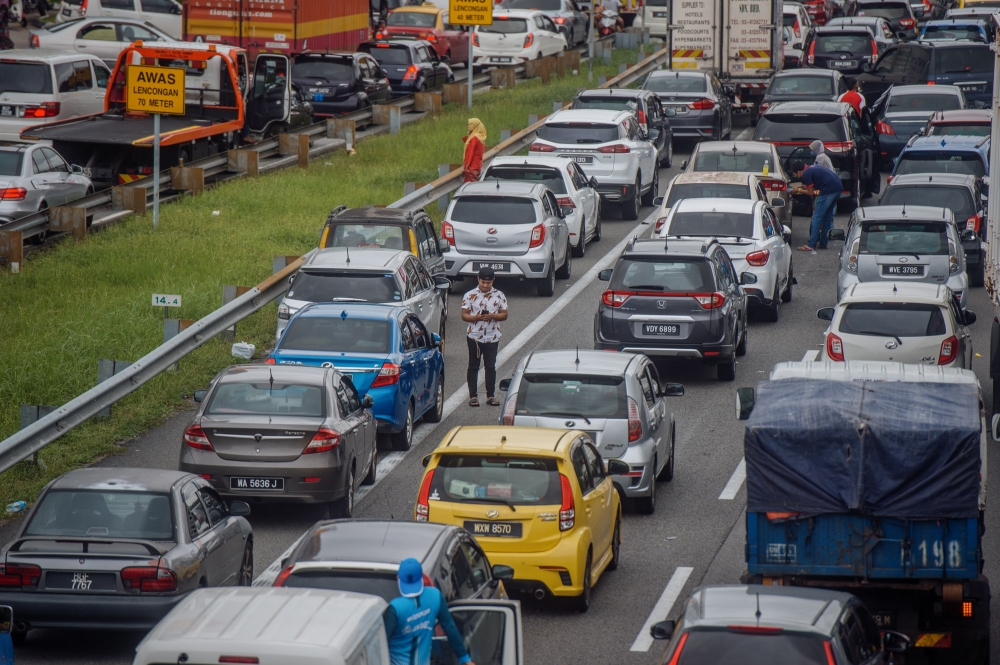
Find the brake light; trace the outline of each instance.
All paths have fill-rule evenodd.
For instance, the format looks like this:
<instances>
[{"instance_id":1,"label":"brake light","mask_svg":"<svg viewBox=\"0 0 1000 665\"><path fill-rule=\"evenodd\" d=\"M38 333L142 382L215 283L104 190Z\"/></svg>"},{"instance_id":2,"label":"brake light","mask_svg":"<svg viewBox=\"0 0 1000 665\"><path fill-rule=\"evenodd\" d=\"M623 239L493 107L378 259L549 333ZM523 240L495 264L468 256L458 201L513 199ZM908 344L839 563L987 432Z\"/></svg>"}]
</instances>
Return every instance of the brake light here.
<instances>
[{"instance_id":1,"label":"brake light","mask_svg":"<svg viewBox=\"0 0 1000 665\"><path fill-rule=\"evenodd\" d=\"M575 505L572 487L567 476L560 474L561 490L561 502L559 516L559 525L560 531L566 531L572 529L575 523Z\"/></svg>"},{"instance_id":2,"label":"brake light","mask_svg":"<svg viewBox=\"0 0 1000 665\"><path fill-rule=\"evenodd\" d=\"M747 254L745 258L748 264L757 267L765 266L769 259L769 250L765 249Z\"/></svg>"},{"instance_id":3,"label":"brake light","mask_svg":"<svg viewBox=\"0 0 1000 665\"><path fill-rule=\"evenodd\" d=\"M276 365L276 360L272 357L268 357L264 362L264 364L272 365Z\"/></svg>"},{"instance_id":4,"label":"brake light","mask_svg":"<svg viewBox=\"0 0 1000 665\"><path fill-rule=\"evenodd\" d=\"M479 47L480 45L478 34L479 33L473 33L472 38L472 43L474 47Z\"/></svg>"},{"instance_id":5,"label":"brake light","mask_svg":"<svg viewBox=\"0 0 1000 665\"><path fill-rule=\"evenodd\" d=\"M646 115L643 110L639 109L637 113L638 117L638 121L641 125L645 126L647 122Z\"/></svg>"},{"instance_id":6,"label":"brake light","mask_svg":"<svg viewBox=\"0 0 1000 665\"><path fill-rule=\"evenodd\" d=\"M290 576L294 569L294 565L289 565L282 570L275 579L272 586L277 587L282 587L289 576Z\"/></svg>"},{"instance_id":7,"label":"brake light","mask_svg":"<svg viewBox=\"0 0 1000 665\"><path fill-rule=\"evenodd\" d=\"M664 224L668 218L665 216L659 218L655 221L654 228L654 236L660 233Z\"/></svg>"},{"instance_id":8,"label":"brake light","mask_svg":"<svg viewBox=\"0 0 1000 665\"><path fill-rule=\"evenodd\" d=\"M967 219L966 224L966 230L972 230L979 233L981 222L981 215L977 213Z\"/></svg>"},{"instance_id":9,"label":"brake light","mask_svg":"<svg viewBox=\"0 0 1000 665\"><path fill-rule=\"evenodd\" d=\"M815 54L816 42L814 38L810 44L807 55L807 63L811 65L811 64L815 64Z\"/></svg>"},{"instance_id":10,"label":"brake light","mask_svg":"<svg viewBox=\"0 0 1000 665\"><path fill-rule=\"evenodd\" d=\"M915 26L915 19L911 18L905 18L900 20L900 25L907 28Z\"/></svg>"},{"instance_id":11,"label":"brake light","mask_svg":"<svg viewBox=\"0 0 1000 665\"><path fill-rule=\"evenodd\" d=\"M764 112L771 106L770 102L761 102L759 106L759 116L763 116Z\"/></svg>"},{"instance_id":12,"label":"brake light","mask_svg":"<svg viewBox=\"0 0 1000 665\"><path fill-rule=\"evenodd\" d=\"M842 340L836 335L832 333L827 335L826 346L827 355L830 360L843 362L844 360Z\"/></svg>"},{"instance_id":13,"label":"brake light","mask_svg":"<svg viewBox=\"0 0 1000 665\"><path fill-rule=\"evenodd\" d=\"M829 641L823 641L827 661L827 665L837 665L835 656L834 655L831 642Z\"/></svg>"},{"instance_id":14,"label":"brake light","mask_svg":"<svg viewBox=\"0 0 1000 665\"><path fill-rule=\"evenodd\" d=\"M775 634L782 633L783 629L779 627L760 626L752 625L728 625L727 629L734 632L754 634Z\"/></svg>"},{"instance_id":15,"label":"brake light","mask_svg":"<svg viewBox=\"0 0 1000 665\"><path fill-rule=\"evenodd\" d=\"M786 191L788 185L782 180L762 180L761 183L766 190L771 191Z\"/></svg>"},{"instance_id":16,"label":"brake light","mask_svg":"<svg viewBox=\"0 0 1000 665\"><path fill-rule=\"evenodd\" d=\"M668 664L669 665L678 665L679 660L689 634L690 633L685 633L680 636L678 641L676 649L673 654Z\"/></svg>"},{"instance_id":17,"label":"brake light","mask_svg":"<svg viewBox=\"0 0 1000 665\"><path fill-rule=\"evenodd\" d=\"M23 117L30 118L41 118L54 117L60 114L61 102L44 102L36 106L29 106L25 107Z\"/></svg>"},{"instance_id":18,"label":"brake light","mask_svg":"<svg viewBox=\"0 0 1000 665\"><path fill-rule=\"evenodd\" d=\"M399 380L400 370L400 366L396 364L386 362L383 365L371 386L373 388L396 384Z\"/></svg>"},{"instance_id":19,"label":"brake light","mask_svg":"<svg viewBox=\"0 0 1000 665\"><path fill-rule=\"evenodd\" d=\"M82 0L82 2L80 6L79 14L80 16L84 16L86 15L86 11L88 4L88 0Z\"/></svg>"},{"instance_id":20,"label":"brake light","mask_svg":"<svg viewBox=\"0 0 1000 665\"><path fill-rule=\"evenodd\" d=\"M801 37L800 24L797 18L796 18L793 25L793 30L795 37Z\"/></svg>"},{"instance_id":21,"label":"brake light","mask_svg":"<svg viewBox=\"0 0 1000 665\"><path fill-rule=\"evenodd\" d=\"M139 567L128 567L121 570L120 575L123 586L126 590L137 590L141 592L168 592L177 590L177 580L175 574L170 569L152 566L143 566Z\"/></svg>"},{"instance_id":22,"label":"brake light","mask_svg":"<svg viewBox=\"0 0 1000 665\"><path fill-rule=\"evenodd\" d=\"M615 144L607 146L603 146L598 149L599 152L606 154L619 154L630 153L630 149L629 146L622 144Z\"/></svg>"},{"instance_id":23,"label":"brake light","mask_svg":"<svg viewBox=\"0 0 1000 665\"><path fill-rule=\"evenodd\" d=\"M576 208L575 204L572 199L573 198L567 197L559 198L558 197L557 202L560 207L567 208Z\"/></svg>"},{"instance_id":24,"label":"brake light","mask_svg":"<svg viewBox=\"0 0 1000 665\"><path fill-rule=\"evenodd\" d=\"M528 33L525 37L523 45L524 48L527 48L531 46L533 42L533 35L532 33Z\"/></svg>"},{"instance_id":25,"label":"brake light","mask_svg":"<svg viewBox=\"0 0 1000 665\"><path fill-rule=\"evenodd\" d=\"M954 361L957 357L958 345L958 340L954 335L942 341L941 345L938 362L939 365L945 365Z\"/></svg>"},{"instance_id":26,"label":"brake light","mask_svg":"<svg viewBox=\"0 0 1000 665\"><path fill-rule=\"evenodd\" d=\"M849 254L849 259L847 267L849 271L856 273L858 272L858 262L859 244L860 238L857 238L852 244Z\"/></svg>"},{"instance_id":27,"label":"brake light","mask_svg":"<svg viewBox=\"0 0 1000 665\"><path fill-rule=\"evenodd\" d=\"M824 149L832 153L845 153L850 152L853 148L853 142L826 142L824 145Z\"/></svg>"},{"instance_id":28,"label":"brake light","mask_svg":"<svg viewBox=\"0 0 1000 665\"><path fill-rule=\"evenodd\" d=\"M876 128L878 133L884 135L895 135L893 127L889 124L881 120L877 122Z\"/></svg>"},{"instance_id":29,"label":"brake light","mask_svg":"<svg viewBox=\"0 0 1000 665\"><path fill-rule=\"evenodd\" d=\"M635 292L619 291L607 290L602 295L602 301L607 305L613 307L619 307Z\"/></svg>"},{"instance_id":30,"label":"brake light","mask_svg":"<svg viewBox=\"0 0 1000 665\"><path fill-rule=\"evenodd\" d=\"M515 409L517 397L516 393L508 395L504 408L501 421L501 426L514 426Z\"/></svg>"},{"instance_id":31,"label":"brake light","mask_svg":"<svg viewBox=\"0 0 1000 665\"><path fill-rule=\"evenodd\" d=\"M40 580L41 570L39 566L31 564L8 564L4 565L0 564L0 588L12 588L19 587L35 588Z\"/></svg>"},{"instance_id":32,"label":"brake light","mask_svg":"<svg viewBox=\"0 0 1000 665\"><path fill-rule=\"evenodd\" d=\"M529 148L529 152L543 152L545 153L554 152L556 148L554 146L543 143L535 142Z\"/></svg>"},{"instance_id":33,"label":"brake light","mask_svg":"<svg viewBox=\"0 0 1000 665\"><path fill-rule=\"evenodd\" d=\"M629 397L628 400L628 440L630 443L637 440L641 437L642 431L638 408L637 404L633 398Z\"/></svg>"},{"instance_id":34,"label":"brake light","mask_svg":"<svg viewBox=\"0 0 1000 665\"><path fill-rule=\"evenodd\" d=\"M545 238L545 229L544 224L538 224L532 230L530 239L529 248L533 248L543 245Z\"/></svg>"},{"instance_id":35,"label":"brake light","mask_svg":"<svg viewBox=\"0 0 1000 665\"><path fill-rule=\"evenodd\" d=\"M422 481L415 509L415 520L425 522L429 521L429 495L435 469L432 469L426 473Z\"/></svg>"},{"instance_id":36,"label":"brake light","mask_svg":"<svg viewBox=\"0 0 1000 665\"><path fill-rule=\"evenodd\" d=\"M565 18L561 17L557 17L552 19L554 23L561 25L565 23Z\"/></svg>"},{"instance_id":37,"label":"brake light","mask_svg":"<svg viewBox=\"0 0 1000 665\"><path fill-rule=\"evenodd\" d=\"M424 39L430 42L436 42L437 37L434 34L430 33L423 36Z\"/></svg>"},{"instance_id":38,"label":"brake light","mask_svg":"<svg viewBox=\"0 0 1000 665\"><path fill-rule=\"evenodd\" d=\"M876 43L873 39L870 43L871 47L871 63L875 63L878 58L878 48Z\"/></svg>"},{"instance_id":39,"label":"brake light","mask_svg":"<svg viewBox=\"0 0 1000 665\"><path fill-rule=\"evenodd\" d=\"M214 451L213 447L200 425L191 425L184 431L183 438L184 443L190 447L201 450L210 451Z\"/></svg>"},{"instance_id":40,"label":"brake light","mask_svg":"<svg viewBox=\"0 0 1000 665\"><path fill-rule=\"evenodd\" d=\"M441 238L447 240L451 246L455 246L454 228L453 225L446 221L442 222Z\"/></svg>"},{"instance_id":41,"label":"brake light","mask_svg":"<svg viewBox=\"0 0 1000 665\"><path fill-rule=\"evenodd\" d=\"M418 73L418 68L414 65L410 65L407 69L403 77L403 81L409 81L416 80Z\"/></svg>"},{"instance_id":42,"label":"brake light","mask_svg":"<svg viewBox=\"0 0 1000 665\"><path fill-rule=\"evenodd\" d=\"M725 302L725 295L716 291L715 293L692 293L688 295L695 298L704 309L714 309L722 307Z\"/></svg>"},{"instance_id":43,"label":"brake light","mask_svg":"<svg viewBox=\"0 0 1000 665\"><path fill-rule=\"evenodd\" d=\"M340 434L329 429L321 428L316 433L304 450L302 454L306 454L326 452L334 449L339 445L341 438Z\"/></svg>"},{"instance_id":44,"label":"brake light","mask_svg":"<svg viewBox=\"0 0 1000 665\"><path fill-rule=\"evenodd\" d=\"M31 34L29 40L29 48L40 48L40 42L38 36L35 34Z\"/></svg>"},{"instance_id":45,"label":"brake light","mask_svg":"<svg viewBox=\"0 0 1000 665\"><path fill-rule=\"evenodd\" d=\"M3 200L24 200L27 192L25 188L7 188L0 191L0 197Z\"/></svg>"},{"instance_id":46,"label":"brake light","mask_svg":"<svg viewBox=\"0 0 1000 665\"><path fill-rule=\"evenodd\" d=\"M687 105L690 109L695 110L706 110L711 109L715 107L715 102L709 99L700 99L689 103Z\"/></svg>"}]
</instances>

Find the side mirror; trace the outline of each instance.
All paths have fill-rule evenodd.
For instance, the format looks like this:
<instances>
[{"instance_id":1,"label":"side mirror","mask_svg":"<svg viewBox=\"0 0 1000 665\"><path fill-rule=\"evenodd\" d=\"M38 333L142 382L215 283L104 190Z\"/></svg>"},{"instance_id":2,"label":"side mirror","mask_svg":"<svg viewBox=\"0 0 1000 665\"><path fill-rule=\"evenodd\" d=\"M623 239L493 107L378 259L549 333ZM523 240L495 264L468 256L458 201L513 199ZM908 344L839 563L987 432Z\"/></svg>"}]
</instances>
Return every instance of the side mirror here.
<instances>
[{"instance_id":1,"label":"side mirror","mask_svg":"<svg viewBox=\"0 0 1000 665\"><path fill-rule=\"evenodd\" d=\"M983 190L988 193L990 184L988 176L984 176L980 178L980 183Z\"/></svg>"},{"instance_id":2,"label":"side mirror","mask_svg":"<svg viewBox=\"0 0 1000 665\"><path fill-rule=\"evenodd\" d=\"M653 204L654 206L658 206L662 205L664 198L664 197L660 196L662 197L655 197L653 200Z\"/></svg>"},{"instance_id":3,"label":"side mirror","mask_svg":"<svg viewBox=\"0 0 1000 665\"><path fill-rule=\"evenodd\" d=\"M438 349L442 349L443 343L440 334L436 333L432 333L432 338L433 346Z\"/></svg>"},{"instance_id":4,"label":"side mirror","mask_svg":"<svg viewBox=\"0 0 1000 665\"><path fill-rule=\"evenodd\" d=\"M439 57L439 61L444 64L450 64L450 58L448 55L444 55Z\"/></svg>"},{"instance_id":5,"label":"side mirror","mask_svg":"<svg viewBox=\"0 0 1000 665\"><path fill-rule=\"evenodd\" d=\"M365 395L362 400L362 404L364 408L373 408L374 403L373 399L371 395Z\"/></svg>"},{"instance_id":6,"label":"side mirror","mask_svg":"<svg viewBox=\"0 0 1000 665\"><path fill-rule=\"evenodd\" d=\"M572 214L576 207L571 207L565 206L567 207L560 207L559 209L560 213L560 217L564 218Z\"/></svg>"},{"instance_id":7,"label":"side mirror","mask_svg":"<svg viewBox=\"0 0 1000 665\"><path fill-rule=\"evenodd\" d=\"M865 73L869 73L871 72L872 68L870 63L864 63L862 66L862 71ZM900 39L905 38L905 33L900 33Z\"/></svg>"},{"instance_id":8,"label":"side mirror","mask_svg":"<svg viewBox=\"0 0 1000 665\"><path fill-rule=\"evenodd\" d=\"M755 389L750 386L745 388L738 388L736 392L736 412L738 420L747 420L753 410L755 402Z\"/></svg>"},{"instance_id":9,"label":"side mirror","mask_svg":"<svg viewBox=\"0 0 1000 665\"><path fill-rule=\"evenodd\" d=\"M598 280L607 282L611 280L613 272L613 269L606 269L598 272Z\"/></svg>"},{"instance_id":10,"label":"side mirror","mask_svg":"<svg viewBox=\"0 0 1000 665\"><path fill-rule=\"evenodd\" d=\"M743 285L756 284L758 280L757 276L749 272L745 272L740 274L740 283Z\"/></svg>"},{"instance_id":11,"label":"side mirror","mask_svg":"<svg viewBox=\"0 0 1000 665\"><path fill-rule=\"evenodd\" d=\"M387 78L389 77L389 73L387 69L383 67L381 69L380 67L380 72L383 77Z\"/></svg>"},{"instance_id":12,"label":"side mirror","mask_svg":"<svg viewBox=\"0 0 1000 665\"><path fill-rule=\"evenodd\" d=\"M496 564L492 568L492 575L495 579L504 580L513 579L515 571L514 568L506 565Z\"/></svg>"},{"instance_id":13,"label":"side mirror","mask_svg":"<svg viewBox=\"0 0 1000 665\"><path fill-rule=\"evenodd\" d=\"M504 392L508 391L511 383L512 379L502 379L499 383L499 389Z\"/></svg>"},{"instance_id":14,"label":"side mirror","mask_svg":"<svg viewBox=\"0 0 1000 665\"><path fill-rule=\"evenodd\" d=\"M785 201L780 198L776 197L771 199L770 204L773 208L783 208L785 205Z\"/></svg>"},{"instance_id":15,"label":"side mirror","mask_svg":"<svg viewBox=\"0 0 1000 665\"><path fill-rule=\"evenodd\" d=\"M656 141L660 135L660 131L657 129L650 129L648 133L647 137L649 141Z\"/></svg>"},{"instance_id":16,"label":"side mirror","mask_svg":"<svg viewBox=\"0 0 1000 665\"><path fill-rule=\"evenodd\" d=\"M654 639L661 640L668 640L672 638L676 628L676 622L673 620L665 620L652 625L650 628L650 634Z\"/></svg>"},{"instance_id":17,"label":"side mirror","mask_svg":"<svg viewBox=\"0 0 1000 665\"><path fill-rule=\"evenodd\" d=\"M792 238L792 231L787 225L783 225L782 228L782 235L781 233L783 239L786 243L791 244Z\"/></svg>"},{"instance_id":18,"label":"side mirror","mask_svg":"<svg viewBox=\"0 0 1000 665\"><path fill-rule=\"evenodd\" d=\"M426 468L431 459L432 455L433 454L428 454L423 457L421 462L422 466Z\"/></svg>"},{"instance_id":19,"label":"side mirror","mask_svg":"<svg viewBox=\"0 0 1000 665\"><path fill-rule=\"evenodd\" d=\"M902 653L908 650L911 644L909 637L896 631L887 630L883 632L883 650L890 653Z\"/></svg>"},{"instance_id":20,"label":"side mirror","mask_svg":"<svg viewBox=\"0 0 1000 665\"><path fill-rule=\"evenodd\" d=\"M688 165L688 160L683 160L680 166L681 171L686 170L686 169Z\"/></svg>"},{"instance_id":21,"label":"side mirror","mask_svg":"<svg viewBox=\"0 0 1000 665\"><path fill-rule=\"evenodd\" d=\"M972 325L977 321L977 317L976 313L968 310L963 311L965 325Z\"/></svg>"},{"instance_id":22,"label":"side mirror","mask_svg":"<svg viewBox=\"0 0 1000 665\"><path fill-rule=\"evenodd\" d=\"M975 230L968 229L961 232L961 242L973 242L979 238Z\"/></svg>"},{"instance_id":23,"label":"side mirror","mask_svg":"<svg viewBox=\"0 0 1000 665\"><path fill-rule=\"evenodd\" d=\"M975 100L972 106L976 109L982 109L986 108L986 105L984 101L980 100Z\"/></svg>"},{"instance_id":24,"label":"side mirror","mask_svg":"<svg viewBox=\"0 0 1000 665\"><path fill-rule=\"evenodd\" d=\"M828 240L845 241L846 239L846 234L845 230L841 229L831 229L828 233Z\"/></svg>"},{"instance_id":25,"label":"side mirror","mask_svg":"<svg viewBox=\"0 0 1000 665\"><path fill-rule=\"evenodd\" d=\"M668 107L663 109L663 116L666 117L675 117L676 115L676 109L675 109L671 107Z\"/></svg>"},{"instance_id":26,"label":"side mirror","mask_svg":"<svg viewBox=\"0 0 1000 665\"><path fill-rule=\"evenodd\" d=\"M832 321L835 312L835 308L831 307L825 307L827 308L822 308L817 311L817 318L821 320Z\"/></svg>"},{"instance_id":27,"label":"side mirror","mask_svg":"<svg viewBox=\"0 0 1000 665\"><path fill-rule=\"evenodd\" d=\"M439 239L438 244L439 250L443 253L449 253L451 250L451 245L447 239L441 238L443 239Z\"/></svg>"},{"instance_id":28,"label":"side mirror","mask_svg":"<svg viewBox=\"0 0 1000 665\"><path fill-rule=\"evenodd\" d=\"M229 509L230 515L238 517L245 517L249 516L251 512L248 502L235 500L229 503Z\"/></svg>"},{"instance_id":29,"label":"side mirror","mask_svg":"<svg viewBox=\"0 0 1000 665\"><path fill-rule=\"evenodd\" d=\"M10 634L12 629L13 621L13 611L11 606L0 606L0 634Z\"/></svg>"},{"instance_id":30,"label":"side mirror","mask_svg":"<svg viewBox=\"0 0 1000 665\"><path fill-rule=\"evenodd\" d=\"M83 167L74 164L70 166L70 172L74 174L84 174L85 172L83 168Z\"/></svg>"},{"instance_id":31,"label":"side mirror","mask_svg":"<svg viewBox=\"0 0 1000 665\"><path fill-rule=\"evenodd\" d=\"M617 459L610 459L606 461L606 466L608 475L622 475L630 472L630 467L627 463Z\"/></svg>"},{"instance_id":32,"label":"side mirror","mask_svg":"<svg viewBox=\"0 0 1000 665\"><path fill-rule=\"evenodd\" d=\"M193 397L194 401L199 403L202 402L207 395L208 390L206 389L194 390Z\"/></svg>"},{"instance_id":33,"label":"side mirror","mask_svg":"<svg viewBox=\"0 0 1000 665\"><path fill-rule=\"evenodd\" d=\"M452 284L448 278L439 276L435 278L435 288L446 290L451 288Z\"/></svg>"},{"instance_id":34,"label":"side mirror","mask_svg":"<svg viewBox=\"0 0 1000 665\"><path fill-rule=\"evenodd\" d=\"M660 393L664 396L683 396L685 393L685 389L683 385L678 383L666 383Z\"/></svg>"},{"instance_id":35,"label":"side mirror","mask_svg":"<svg viewBox=\"0 0 1000 665\"><path fill-rule=\"evenodd\" d=\"M596 189L598 186L598 182L596 178L592 176L589 180L589 185L592 189Z\"/></svg>"}]
</instances>

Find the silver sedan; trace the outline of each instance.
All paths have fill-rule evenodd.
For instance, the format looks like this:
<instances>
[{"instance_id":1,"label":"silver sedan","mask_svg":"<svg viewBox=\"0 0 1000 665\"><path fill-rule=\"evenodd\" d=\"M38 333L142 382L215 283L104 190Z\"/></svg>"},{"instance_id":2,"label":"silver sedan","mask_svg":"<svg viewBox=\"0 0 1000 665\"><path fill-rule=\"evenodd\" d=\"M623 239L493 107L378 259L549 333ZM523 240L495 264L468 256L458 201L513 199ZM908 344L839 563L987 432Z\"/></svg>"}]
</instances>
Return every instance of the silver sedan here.
<instances>
[{"instance_id":1,"label":"silver sedan","mask_svg":"<svg viewBox=\"0 0 1000 665\"><path fill-rule=\"evenodd\" d=\"M6 223L44 209L62 205L93 192L93 185L80 166L70 165L51 147L36 144L0 145L0 223Z\"/></svg>"},{"instance_id":2,"label":"silver sedan","mask_svg":"<svg viewBox=\"0 0 1000 665\"><path fill-rule=\"evenodd\" d=\"M103 17L101 18L87 18L52 24L45 28L31 31L29 42L30 48L40 48L94 55L113 66L122 50L137 40L145 42L176 41L161 30L149 23L118 18Z\"/></svg>"}]
</instances>

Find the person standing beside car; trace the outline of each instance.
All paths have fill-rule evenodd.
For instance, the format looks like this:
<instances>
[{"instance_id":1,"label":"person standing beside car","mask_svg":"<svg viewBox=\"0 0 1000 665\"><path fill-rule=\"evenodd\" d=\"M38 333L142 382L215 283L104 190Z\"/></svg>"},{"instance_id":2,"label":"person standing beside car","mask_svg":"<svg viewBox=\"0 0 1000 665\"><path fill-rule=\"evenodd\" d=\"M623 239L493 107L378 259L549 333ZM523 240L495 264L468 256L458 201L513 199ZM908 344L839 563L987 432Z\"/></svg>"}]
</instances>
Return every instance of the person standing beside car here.
<instances>
[{"instance_id":1,"label":"person standing beside car","mask_svg":"<svg viewBox=\"0 0 1000 665\"><path fill-rule=\"evenodd\" d=\"M470 397L469 406L478 407L478 375L481 359L485 369L485 381L487 404L499 407L499 402L494 395L496 378L496 361L501 334L498 323L507 319L507 300L504 293L493 287L495 272L491 267L482 267L478 274L478 286L465 294L463 298L461 317L467 324L467 341L469 356L467 379Z\"/></svg>"}]
</instances>

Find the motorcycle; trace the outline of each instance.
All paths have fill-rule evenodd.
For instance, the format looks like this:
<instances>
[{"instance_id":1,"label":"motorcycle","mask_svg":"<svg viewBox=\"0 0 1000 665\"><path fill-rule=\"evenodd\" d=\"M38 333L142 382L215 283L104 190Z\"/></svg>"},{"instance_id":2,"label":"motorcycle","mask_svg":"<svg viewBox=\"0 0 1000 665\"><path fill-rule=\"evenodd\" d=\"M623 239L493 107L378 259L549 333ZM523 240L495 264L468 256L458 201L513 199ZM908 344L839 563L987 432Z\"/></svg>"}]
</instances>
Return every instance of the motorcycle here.
<instances>
[{"instance_id":1,"label":"motorcycle","mask_svg":"<svg viewBox=\"0 0 1000 665\"><path fill-rule=\"evenodd\" d=\"M611 10L605 9L599 14L598 27L598 32L601 37L605 37L620 31L620 20L618 14Z\"/></svg>"}]
</instances>

